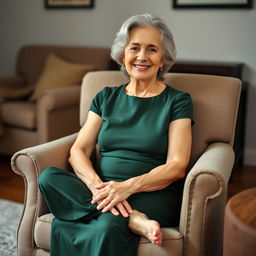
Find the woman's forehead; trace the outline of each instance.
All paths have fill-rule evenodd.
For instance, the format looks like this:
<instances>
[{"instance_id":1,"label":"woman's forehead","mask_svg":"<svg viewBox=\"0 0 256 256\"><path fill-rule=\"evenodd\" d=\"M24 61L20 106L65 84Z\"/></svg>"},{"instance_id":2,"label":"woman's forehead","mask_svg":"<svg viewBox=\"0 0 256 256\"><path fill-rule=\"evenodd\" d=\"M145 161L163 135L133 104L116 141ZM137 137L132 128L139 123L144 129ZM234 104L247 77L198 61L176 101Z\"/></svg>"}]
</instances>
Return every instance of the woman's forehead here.
<instances>
[{"instance_id":1,"label":"woman's forehead","mask_svg":"<svg viewBox=\"0 0 256 256\"><path fill-rule=\"evenodd\" d=\"M161 36L159 29L153 26L149 26L145 27L137 27L131 30L129 34L129 37L128 44L140 44L142 43L154 46L157 46L162 43Z\"/></svg>"}]
</instances>

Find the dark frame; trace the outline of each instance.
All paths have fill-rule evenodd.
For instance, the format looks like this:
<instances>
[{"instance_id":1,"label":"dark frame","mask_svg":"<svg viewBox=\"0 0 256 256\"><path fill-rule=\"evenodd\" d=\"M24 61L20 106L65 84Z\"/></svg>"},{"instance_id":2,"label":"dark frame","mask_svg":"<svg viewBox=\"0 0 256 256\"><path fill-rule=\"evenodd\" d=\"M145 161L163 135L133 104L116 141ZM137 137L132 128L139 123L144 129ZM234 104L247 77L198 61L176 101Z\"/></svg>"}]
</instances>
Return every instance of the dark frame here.
<instances>
[{"instance_id":1,"label":"dark frame","mask_svg":"<svg viewBox=\"0 0 256 256\"><path fill-rule=\"evenodd\" d=\"M45 0L45 8L50 9L67 8L93 8L94 6L94 0Z\"/></svg>"},{"instance_id":2,"label":"dark frame","mask_svg":"<svg viewBox=\"0 0 256 256\"><path fill-rule=\"evenodd\" d=\"M241 3L236 3L236 1L232 2L232 0L227 4L221 4L217 3L217 5L214 0L205 0L205 3L203 4L198 4L196 0L195 1L191 0L190 2L192 2L189 4L186 3L186 4L179 2L182 0L172 0L173 2L173 8L178 9L215 9L213 8L220 9L252 9L253 5L253 0L246 0L246 2L242 4L242 0L241 1Z\"/></svg>"}]
</instances>

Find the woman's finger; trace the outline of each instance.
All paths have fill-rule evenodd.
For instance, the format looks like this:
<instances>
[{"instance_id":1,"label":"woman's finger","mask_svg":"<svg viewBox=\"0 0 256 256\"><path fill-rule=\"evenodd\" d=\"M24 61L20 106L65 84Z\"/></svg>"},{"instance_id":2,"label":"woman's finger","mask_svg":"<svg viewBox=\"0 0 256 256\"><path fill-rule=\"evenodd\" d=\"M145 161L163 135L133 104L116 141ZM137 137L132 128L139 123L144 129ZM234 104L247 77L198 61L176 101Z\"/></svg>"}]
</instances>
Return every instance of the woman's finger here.
<instances>
[{"instance_id":1,"label":"woman's finger","mask_svg":"<svg viewBox=\"0 0 256 256\"><path fill-rule=\"evenodd\" d=\"M110 210L113 215L118 216L119 215L119 211L118 210L117 211L114 207Z\"/></svg>"},{"instance_id":2,"label":"woman's finger","mask_svg":"<svg viewBox=\"0 0 256 256\"><path fill-rule=\"evenodd\" d=\"M107 197L99 203L97 207L98 210L100 210L107 206L111 203L111 198L109 197ZM108 209L110 210L114 205L110 208Z\"/></svg>"},{"instance_id":3,"label":"woman's finger","mask_svg":"<svg viewBox=\"0 0 256 256\"><path fill-rule=\"evenodd\" d=\"M107 186L107 183L101 183L96 186L95 185L95 189L101 189Z\"/></svg>"},{"instance_id":4,"label":"woman's finger","mask_svg":"<svg viewBox=\"0 0 256 256\"><path fill-rule=\"evenodd\" d=\"M122 215L124 217L128 217L129 215L129 214L126 209L123 205L122 203L118 203L117 206L116 206L119 211Z\"/></svg>"},{"instance_id":5,"label":"woman's finger","mask_svg":"<svg viewBox=\"0 0 256 256\"><path fill-rule=\"evenodd\" d=\"M114 207L109 211L114 215L117 216L120 214L118 210ZM101 200L99 203L98 201L98 204L102 202Z\"/></svg>"},{"instance_id":6,"label":"woman's finger","mask_svg":"<svg viewBox=\"0 0 256 256\"><path fill-rule=\"evenodd\" d=\"M100 192L96 194L92 197L91 203L93 204L98 203L98 202L103 200L103 199L107 197L107 192Z\"/></svg>"},{"instance_id":7,"label":"woman's finger","mask_svg":"<svg viewBox=\"0 0 256 256\"><path fill-rule=\"evenodd\" d=\"M103 213L109 211L114 207L116 207L120 213L121 213L123 217L128 217L130 214L132 210L127 204L127 206L129 210L126 210L126 209L122 203L123 202L117 203L116 204L114 199L113 201L108 204L107 206L103 207L102 213L103 211Z\"/></svg>"},{"instance_id":8,"label":"woman's finger","mask_svg":"<svg viewBox=\"0 0 256 256\"><path fill-rule=\"evenodd\" d=\"M125 199L122 203L126 210L129 214L132 214L133 210L132 212L132 208L129 203L128 203Z\"/></svg>"}]
</instances>

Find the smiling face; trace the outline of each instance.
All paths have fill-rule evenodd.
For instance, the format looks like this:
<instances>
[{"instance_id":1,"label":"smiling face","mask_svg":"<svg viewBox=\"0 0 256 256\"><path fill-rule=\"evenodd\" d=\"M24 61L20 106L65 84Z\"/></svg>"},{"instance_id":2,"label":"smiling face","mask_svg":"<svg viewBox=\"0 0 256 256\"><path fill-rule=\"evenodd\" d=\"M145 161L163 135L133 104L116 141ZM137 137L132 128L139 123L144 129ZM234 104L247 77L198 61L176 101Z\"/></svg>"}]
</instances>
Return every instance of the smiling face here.
<instances>
[{"instance_id":1,"label":"smiling face","mask_svg":"<svg viewBox=\"0 0 256 256\"><path fill-rule=\"evenodd\" d=\"M156 80L158 70L163 66L163 62L162 58L163 54L163 50L161 38L161 34L157 28L153 26L149 26L147 27L138 27L131 30L129 34L129 39L128 43L125 48L124 52L124 56L122 58L123 63L131 79L146 81L151 81Z\"/></svg>"}]
</instances>

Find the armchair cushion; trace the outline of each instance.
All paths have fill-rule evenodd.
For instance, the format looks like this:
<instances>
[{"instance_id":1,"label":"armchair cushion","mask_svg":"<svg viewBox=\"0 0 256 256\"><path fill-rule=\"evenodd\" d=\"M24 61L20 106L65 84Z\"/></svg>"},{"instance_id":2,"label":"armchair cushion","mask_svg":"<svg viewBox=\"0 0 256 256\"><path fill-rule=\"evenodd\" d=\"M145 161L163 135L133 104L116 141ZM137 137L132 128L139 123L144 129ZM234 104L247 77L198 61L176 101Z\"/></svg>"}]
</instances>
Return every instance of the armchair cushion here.
<instances>
[{"instance_id":1,"label":"armchair cushion","mask_svg":"<svg viewBox=\"0 0 256 256\"><path fill-rule=\"evenodd\" d=\"M51 225L54 215L50 213L48 213L38 218L35 225L35 230L34 234L35 242L38 247L39 248L46 249L44 250L50 251L50 241Z\"/></svg>"},{"instance_id":2,"label":"armchair cushion","mask_svg":"<svg viewBox=\"0 0 256 256\"><path fill-rule=\"evenodd\" d=\"M163 237L163 247L158 247L154 246L147 238L141 237L138 255L155 255L164 256L169 255L170 251L174 256L181 255L183 242L183 235L179 232L177 228L162 228ZM50 242L51 224L54 217L50 212L38 218L35 225L35 229L34 236L37 247L49 251L50 249Z\"/></svg>"},{"instance_id":3,"label":"armchair cushion","mask_svg":"<svg viewBox=\"0 0 256 256\"><path fill-rule=\"evenodd\" d=\"M6 84L2 84L2 86L0 82L0 102L10 99L9 100L21 99L26 97L30 95L33 89L31 86L21 86L18 84L22 82L22 79L17 79L13 78L15 79L10 80L12 79L7 80L6 78ZM13 82L13 84L8 84L8 82Z\"/></svg>"},{"instance_id":4,"label":"armchair cushion","mask_svg":"<svg viewBox=\"0 0 256 256\"><path fill-rule=\"evenodd\" d=\"M30 98L32 100L37 100L44 92L48 90L55 89L72 85L77 84L81 82L82 78L87 72L95 69L93 65L88 65L75 63L64 60L59 57L53 53L51 53L47 56L44 68L35 86L35 90Z\"/></svg>"},{"instance_id":5,"label":"armchair cushion","mask_svg":"<svg viewBox=\"0 0 256 256\"><path fill-rule=\"evenodd\" d=\"M23 77L21 76L17 76L18 75L14 76L10 76L4 77L0 77L0 88L5 87L3 88L8 88L24 86L25 85L25 81Z\"/></svg>"}]
</instances>

